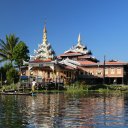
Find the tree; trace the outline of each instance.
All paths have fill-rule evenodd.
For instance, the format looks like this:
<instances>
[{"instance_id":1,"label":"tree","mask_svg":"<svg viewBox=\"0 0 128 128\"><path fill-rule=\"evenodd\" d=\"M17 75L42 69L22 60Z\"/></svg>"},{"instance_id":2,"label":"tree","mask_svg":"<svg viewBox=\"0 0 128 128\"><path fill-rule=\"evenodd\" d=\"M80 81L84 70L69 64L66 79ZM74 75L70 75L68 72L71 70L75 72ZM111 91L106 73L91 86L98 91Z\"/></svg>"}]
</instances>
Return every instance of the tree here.
<instances>
[{"instance_id":1,"label":"tree","mask_svg":"<svg viewBox=\"0 0 128 128\"><path fill-rule=\"evenodd\" d=\"M5 63L3 66L5 72L6 72L11 68L14 66L10 63Z\"/></svg>"},{"instance_id":2,"label":"tree","mask_svg":"<svg viewBox=\"0 0 128 128\"><path fill-rule=\"evenodd\" d=\"M1 67L0 68L0 80L2 83L3 85L3 83L6 84L4 83L7 79L7 76L6 75L8 71L12 68L13 68L13 65L10 63L6 63ZM12 74L12 76L13 76L13 75ZM9 83L9 82L8 81L8 83Z\"/></svg>"},{"instance_id":3,"label":"tree","mask_svg":"<svg viewBox=\"0 0 128 128\"><path fill-rule=\"evenodd\" d=\"M13 34L8 35L10 36L6 35L6 41L5 41L1 39L0 40L0 62L3 62L8 60L12 63L14 59L13 58L13 50L15 46L19 43L19 38L14 35L15 34Z\"/></svg>"},{"instance_id":4,"label":"tree","mask_svg":"<svg viewBox=\"0 0 128 128\"><path fill-rule=\"evenodd\" d=\"M23 59L25 61L29 61L29 54L28 56L29 52L28 48L24 42L19 42L15 47L13 51L13 57L15 61L15 64L18 65L19 69L21 65L22 67L23 63Z\"/></svg>"},{"instance_id":5,"label":"tree","mask_svg":"<svg viewBox=\"0 0 128 128\"><path fill-rule=\"evenodd\" d=\"M6 78L5 72L3 67L0 67L0 86L1 86L3 82Z\"/></svg>"},{"instance_id":6,"label":"tree","mask_svg":"<svg viewBox=\"0 0 128 128\"><path fill-rule=\"evenodd\" d=\"M4 73L3 75L2 75L4 79L3 78L4 81L7 80L6 74L8 70L9 72L9 69L13 68L13 67L12 63L6 63L3 65Z\"/></svg>"},{"instance_id":7,"label":"tree","mask_svg":"<svg viewBox=\"0 0 128 128\"><path fill-rule=\"evenodd\" d=\"M7 82L10 84L13 83L17 83L19 79L18 71L13 67L9 69L6 73Z\"/></svg>"}]
</instances>

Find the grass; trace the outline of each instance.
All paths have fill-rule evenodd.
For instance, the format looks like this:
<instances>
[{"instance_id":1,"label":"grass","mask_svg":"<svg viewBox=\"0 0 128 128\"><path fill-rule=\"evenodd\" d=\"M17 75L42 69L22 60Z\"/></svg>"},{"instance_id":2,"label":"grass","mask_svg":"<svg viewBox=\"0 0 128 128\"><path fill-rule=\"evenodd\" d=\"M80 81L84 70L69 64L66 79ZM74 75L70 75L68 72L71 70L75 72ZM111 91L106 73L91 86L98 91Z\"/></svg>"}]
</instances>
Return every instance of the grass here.
<instances>
[{"instance_id":1,"label":"grass","mask_svg":"<svg viewBox=\"0 0 128 128\"><path fill-rule=\"evenodd\" d=\"M10 85L3 85L0 90L1 91L7 91L18 90L19 89L19 85L17 84L12 84Z\"/></svg>"},{"instance_id":2,"label":"grass","mask_svg":"<svg viewBox=\"0 0 128 128\"><path fill-rule=\"evenodd\" d=\"M86 83L82 82L75 82L75 83L68 86L67 87L67 92L70 93L75 93L79 92L77 93L82 92L92 91L103 92L117 92L122 91L120 92L124 91L122 92L128 92L128 85L112 85L114 84L110 85L101 84L95 85L87 85Z\"/></svg>"}]
</instances>

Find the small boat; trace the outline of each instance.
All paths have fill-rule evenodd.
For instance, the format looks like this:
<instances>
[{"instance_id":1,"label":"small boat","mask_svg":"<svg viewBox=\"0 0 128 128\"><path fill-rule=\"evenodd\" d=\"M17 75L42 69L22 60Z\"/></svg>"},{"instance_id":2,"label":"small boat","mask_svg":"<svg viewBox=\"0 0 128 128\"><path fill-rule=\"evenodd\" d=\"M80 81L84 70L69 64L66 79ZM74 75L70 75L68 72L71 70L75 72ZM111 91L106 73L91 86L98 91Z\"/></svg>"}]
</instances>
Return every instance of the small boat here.
<instances>
[{"instance_id":1,"label":"small boat","mask_svg":"<svg viewBox=\"0 0 128 128\"><path fill-rule=\"evenodd\" d=\"M32 93L19 92L1 92L2 95L32 95Z\"/></svg>"}]
</instances>

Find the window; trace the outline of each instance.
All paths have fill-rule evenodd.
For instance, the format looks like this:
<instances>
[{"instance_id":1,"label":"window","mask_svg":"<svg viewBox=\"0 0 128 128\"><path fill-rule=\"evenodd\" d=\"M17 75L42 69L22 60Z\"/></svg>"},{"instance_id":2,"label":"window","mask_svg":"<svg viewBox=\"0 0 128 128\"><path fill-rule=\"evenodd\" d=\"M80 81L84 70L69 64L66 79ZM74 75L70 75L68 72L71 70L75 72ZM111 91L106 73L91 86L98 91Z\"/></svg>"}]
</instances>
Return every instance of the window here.
<instances>
[{"instance_id":1,"label":"window","mask_svg":"<svg viewBox=\"0 0 128 128\"><path fill-rule=\"evenodd\" d=\"M117 68L117 74L121 74L121 68Z\"/></svg>"},{"instance_id":2,"label":"window","mask_svg":"<svg viewBox=\"0 0 128 128\"><path fill-rule=\"evenodd\" d=\"M102 75L102 71L100 69L98 70L97 71L97 75Z\"/></svg>"},{"instance_id":3,"label":"window","mask_svg":"<svg viewBox=\"0 0 128 128\"><path fill-rule=\"evenodd\" d=\"M47 75L48 78L50 78L50 72L48 72Z\"/></svg>"},{"instance_id":4,"label":"window","mask_svg":"<svg viewBox=\"0 0 128 128\"><path fill-rule=\"evenodd\" d=\"M94 74L93 70L90 70L90 74L93 75Z\"/></svg>"},{"instance_id":5,"label":"window","mask_svg":"<svg viewBox=\"0 0 128 128\"><path fill-rule=\"evenodd\" d=\"M85 70L84 74L87 75L87 72Z\"/></svg>"},{"instance_id":6,"label":"window","mask_svg":"<svg viewBox=\"0 0 128 128\"><path fill-rule=\"evenodd\" d=\"M83 75L85 73L81 72L80 71L80 75Z\"/></svg>"},{"instance_id":7,"label":"window","mask_svg":"<svg viewBox=\"0 0 128 128\"><path fill-rule=\"evenodd\" d=\"M111 74L115 74L115 68L111 68Z\"/></svg>"},{"instance_id":8,"label":"window","mask_svg":"<svg viewBox=\"0 0 128 128\"><path fill-rule=\"evenodd\" d=\"M105 74L108 74L108 68L105 68Z\"/></svg>"}]
</instances>

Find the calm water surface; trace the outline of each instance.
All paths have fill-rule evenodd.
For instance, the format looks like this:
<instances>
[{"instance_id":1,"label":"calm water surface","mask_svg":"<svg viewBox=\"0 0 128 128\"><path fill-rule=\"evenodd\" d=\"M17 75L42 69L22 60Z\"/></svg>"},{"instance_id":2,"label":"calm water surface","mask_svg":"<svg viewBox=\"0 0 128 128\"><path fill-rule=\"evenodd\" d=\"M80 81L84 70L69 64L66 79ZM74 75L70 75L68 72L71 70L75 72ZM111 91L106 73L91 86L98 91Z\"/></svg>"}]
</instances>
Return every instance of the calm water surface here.
<instances>
[{"instance_id":1,"label":"calm water surface","mask_svg":"<svg viewBox=\"0 0 128 128\"><path fill-rule=\"evenodd\" d=\"M128 128L128 95L126 94L117 94L119 95L111 94L104 95L102 94L81 94L83 95L77 94L70 94L60 93L49 93L51 94L45 93L47 94L39 94L36 96L24 96L0 95L0 128Z\"/></svg>"}]
</instances>

